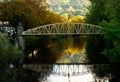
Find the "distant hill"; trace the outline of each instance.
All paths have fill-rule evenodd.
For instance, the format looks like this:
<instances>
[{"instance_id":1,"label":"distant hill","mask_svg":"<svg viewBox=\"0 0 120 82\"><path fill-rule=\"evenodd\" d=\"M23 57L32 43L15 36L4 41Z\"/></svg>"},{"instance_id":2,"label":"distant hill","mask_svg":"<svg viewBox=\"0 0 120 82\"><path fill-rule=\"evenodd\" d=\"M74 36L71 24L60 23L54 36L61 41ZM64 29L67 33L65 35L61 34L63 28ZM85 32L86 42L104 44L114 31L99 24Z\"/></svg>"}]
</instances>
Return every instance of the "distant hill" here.
<instances>
[{"instance_id":1,"label":"distant hill","mask_svg":"<svg viewBox=\"0 0 120 82\"><path fill-rule=\"evenodd\" d=\"M88 7L90 6L90 1L88 0L46 0L47 2L46 3L48 4L50 11L54 12L61 15L66 14L78 16L77 15L85 16L88 11Z\"/></svg>"}]
</instances>

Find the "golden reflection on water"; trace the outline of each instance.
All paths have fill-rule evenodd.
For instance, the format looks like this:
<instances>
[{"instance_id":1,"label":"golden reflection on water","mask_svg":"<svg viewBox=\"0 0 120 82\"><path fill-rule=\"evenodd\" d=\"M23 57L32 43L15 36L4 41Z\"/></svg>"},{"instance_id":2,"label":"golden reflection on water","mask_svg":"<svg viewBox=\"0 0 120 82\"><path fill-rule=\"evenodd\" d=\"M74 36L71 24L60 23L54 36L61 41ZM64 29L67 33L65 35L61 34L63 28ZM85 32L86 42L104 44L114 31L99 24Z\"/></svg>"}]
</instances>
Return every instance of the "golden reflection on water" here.
<instances>
[{"instance_id":1,"label":"golden reflection on water","mask_svg":"<svg viewBox=\"0 0 120 82\"><path fill-rule=\"evenodd\" d=\"M34 50L33 53L34 54L30 53L28 56L28 58L32 58L32 54L33 55L35 56L33 57L37 56L37 54L38 50Z\"/></svg>"},{"instance_id":2,"label":"golden reflection on water","mask_svg":"<svg viewBox=\"0 0 120 82\"><path fill-rule=\"evenodd\" d=\"M70 47L66 49L65 48L64 53L70 53L71 55L78 54L79 54L81 50L78 48L70 48Z\"/></svg>"},{"instance_id":3,"label":"golden reflection on water","mask_svg":"<svg viewBox=\"0 0 120 82\"><path fill-rule=\"evenodd\" d=\"M62 56L57 62L58 63L83 63L87 62L86 54L85 47L83 49L79 48L75 48L71 47L72 48L68 47L70 48L65 49Z\"/></svg>"}]
</instances>

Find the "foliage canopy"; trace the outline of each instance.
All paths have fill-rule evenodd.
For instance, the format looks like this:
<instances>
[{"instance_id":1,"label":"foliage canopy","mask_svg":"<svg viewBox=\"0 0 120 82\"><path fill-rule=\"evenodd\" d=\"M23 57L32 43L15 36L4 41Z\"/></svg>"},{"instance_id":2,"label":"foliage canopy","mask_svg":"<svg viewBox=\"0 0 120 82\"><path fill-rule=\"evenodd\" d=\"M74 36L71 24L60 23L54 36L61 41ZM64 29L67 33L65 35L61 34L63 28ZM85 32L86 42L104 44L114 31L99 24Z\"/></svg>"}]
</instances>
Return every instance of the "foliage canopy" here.
<instances>
[{"instance_id":1,"label":"foliage canopy","mask_svg":"<svg viewBox=\"0 0 120 82\"><path fill-rule=\"evenodd\" d=\"M104 56L108 59L109 59L110 62L120 62L120 44L119 46L120 40L120 24L119 20L120 22L119 16L120 18L119 12L120 14L119 10L120 12L119 8L120 6L120 2L119 0L113 1L115 0L108 1L110 0L103 1L105 0L100 0L98 1L94 0L90 0L92 4L90 12L87 16L86 21L86 22L99 25L106 29L106 30L103 31L103 35L102 36L104 37L103 44L105 44L105 45L101 51L99 51L99 54L101 54L102 57L102 55ZM90 50L94 52L95 51L97 50L95 48L91 50L90 48L87 50ZM98 45L100 44L99 41L95 41L95 43L99 44ZM87 54L92 56L92 54L90 53ZM91 39L93 38L91 37L90 37ZM102 39L100 38L99 38L100 40ZM94 44L90 45L91 46ZM100 48L102 47L97 47ZM98 55L98 54L94 54L97 55Z\"/></svg>"}]
</instances>

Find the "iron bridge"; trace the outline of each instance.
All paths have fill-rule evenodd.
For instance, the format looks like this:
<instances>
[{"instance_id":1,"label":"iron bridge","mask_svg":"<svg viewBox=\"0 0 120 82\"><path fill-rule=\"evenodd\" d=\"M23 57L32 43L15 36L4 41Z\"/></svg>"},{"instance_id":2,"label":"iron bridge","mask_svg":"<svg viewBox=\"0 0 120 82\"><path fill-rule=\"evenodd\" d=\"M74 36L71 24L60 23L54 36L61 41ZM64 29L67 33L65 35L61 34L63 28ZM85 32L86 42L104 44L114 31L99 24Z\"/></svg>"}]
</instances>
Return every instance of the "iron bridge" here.
<instances>
[{"instance_id":1,"label":"iron bridge","mask_svg":"<svg viewBox=\"0 0 120 82\"><path fill-rule=\"evenodd\" d=\"M100 34L101 32L101 27L96 25L89 24L83 23L53 23L55 24L51 24L45 25L31 29L29 29L23 32L22 33L23 36L32 35L77 35L77 34L81 35L85 34L83 35L92 34Z\"/></svg>"}]
</instances>

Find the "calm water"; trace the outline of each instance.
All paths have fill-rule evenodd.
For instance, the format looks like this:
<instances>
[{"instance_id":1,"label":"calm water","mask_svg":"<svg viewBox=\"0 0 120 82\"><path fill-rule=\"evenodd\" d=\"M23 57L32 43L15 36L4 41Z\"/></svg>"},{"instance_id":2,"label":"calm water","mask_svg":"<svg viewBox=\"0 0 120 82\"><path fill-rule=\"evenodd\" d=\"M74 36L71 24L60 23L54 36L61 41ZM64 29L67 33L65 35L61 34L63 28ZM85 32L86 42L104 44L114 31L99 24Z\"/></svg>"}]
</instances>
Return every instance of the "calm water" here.
<instances>
[{"instance_id":1,"label":"calm water","mask_svg":"<svg viewBox=\"0 0 120 82\"><path fill-rule=\"evenodd\" d=\"M38 62L43 63L44 63L45 60L48 60L45 62L49 63L54 59L58 58L56 59L58 60L54 62L59 63L67 63L65 64L50 64L46 65L34 64L27 64L23 66L24 68L22 75L22 82L120 82L120 78L119 80L120 74L120 70L119 64L71 64L72 63L87 63L85 45L85 38L80 38L74 39L76 38L70 37L66 38L66 35L65 38L56 38L55 36L55 39L53 38L52 42L51 42L45 45L49 45L49 49L48 47L46 51L46 47L40 48L41 49L44 51L42 55L41 56L41 52L38 52L38 55L36 55L36 59L32 59L35 61L38 60ZM46 41L46 38L43 39L41 39ZM39 58L40 56L40 60ZM101 59L100 61L102 61ZM70 64L68 64L69 62ZM43 42L44 44L44 41Z\"/></svg>"},{"instance_id":2,"label":"calm water","mask_svg":"<svg viewBox=\"0 0 120 82\"><path fill-rule=\"evenodd\" d=\"M27 79L32 80L30 82L120 82L120 78L119 80L120 74L120 70L118 69L120 69L119 65L115 64L92 64L94 65L90 64L76 64L70 65L72 64L68 65L63 64L65 65L58 64L54 64L56 65L24 65L23 67L28 70L29 70L26 74L26 76L28 72L29 75L30 73L29 72L31 72L31 75L27 78L26 77L26 82L28 82L28 80ZM32 76L33 79L30 78L30 76ZM33 76L36 77L36 78L33 78ZM29 71L31 70L33 71ZM36 81L34 80L36 79Z\"/></svg>"}]
</instances>

